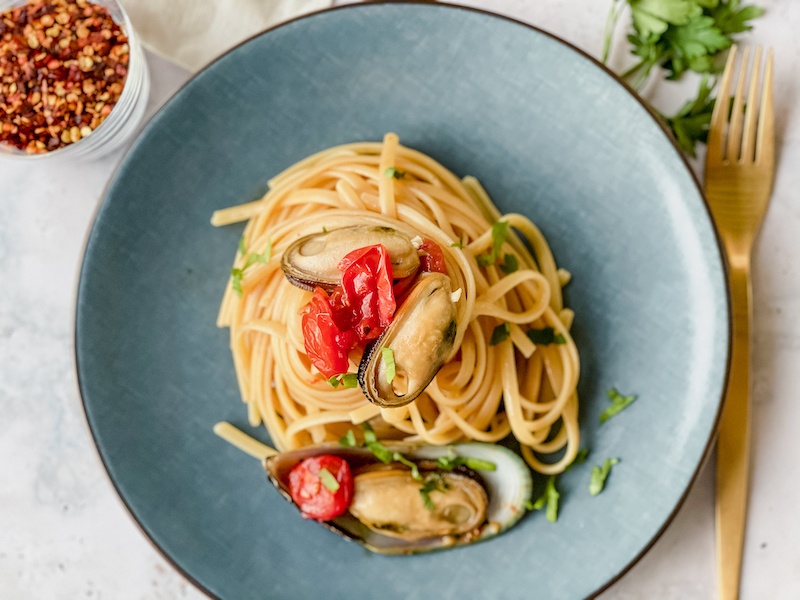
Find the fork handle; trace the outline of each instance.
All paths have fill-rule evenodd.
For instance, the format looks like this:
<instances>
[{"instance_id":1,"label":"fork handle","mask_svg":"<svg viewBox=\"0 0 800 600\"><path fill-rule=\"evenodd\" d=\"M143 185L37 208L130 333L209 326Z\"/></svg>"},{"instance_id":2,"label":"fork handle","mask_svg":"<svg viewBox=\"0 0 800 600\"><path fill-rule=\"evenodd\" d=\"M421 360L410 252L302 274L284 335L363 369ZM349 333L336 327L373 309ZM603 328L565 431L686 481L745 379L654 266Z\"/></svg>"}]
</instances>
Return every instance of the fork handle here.
<instances>
[{"instance_id":1,"label":"fork handle","mask_svg":"<svg viewBox=\"0 0 800 600\"><path fill-rule=\"evenodd\" d=\"M748 493L750 440L750 324L752 316L749 265L731 270L731 299L733 318L733 329L731 365L726 395L723 406L717 444L716 499L716 531L719 600L738 600L744 540Z\"/></svg>"}]
</instances>

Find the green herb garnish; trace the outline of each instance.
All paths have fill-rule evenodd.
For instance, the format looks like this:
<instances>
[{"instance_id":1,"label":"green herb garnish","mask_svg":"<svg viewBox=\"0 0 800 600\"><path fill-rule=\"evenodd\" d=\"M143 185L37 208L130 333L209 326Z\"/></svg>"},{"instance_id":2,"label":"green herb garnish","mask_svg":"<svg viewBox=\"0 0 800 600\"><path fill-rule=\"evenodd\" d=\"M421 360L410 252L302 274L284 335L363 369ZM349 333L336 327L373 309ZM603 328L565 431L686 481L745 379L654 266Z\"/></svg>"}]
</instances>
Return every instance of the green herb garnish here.
<instances>
[{"instance_id":1,"label":"green herb garnish","mask_svg":"<svg viewBox=\"0 0 800 600\"><path fill-rule=\"evenodd\" d=\"M615 458L611 458L605 460L602 466L595 466L592 471L591 475L591 479L589 487L590 494L594 496L599 494L603 489L607 478L611 470L612 466L618 464L619 459Z\"/></svg>"},{"instance_id":2,"label":"green herb garnish","mask_svg":"<svg viewBox=\"0 0 800 600\"><path fill-rule=\"evenodd\" d=\"M381 353L382 359L385 366L385 376L388 384L392 383L396 375L396 369L393 351L391 348L382 348Z\"/></svg>"},{"instance_id":3,"label":"green herb garnish","mask_svg":"<svg viewBox=\"0 0 800 600\"><path fill-rule=\"evenodd\" d=\"M558 335L552 327L547 327L540 329L529 329L526 333L532 342L538 345L561 344L565 344L566 340L562 333L558 333Z\"/></svg>"},{"instance_id":4,"label":"green herb garnish","mask_svg":"<svg viewBox=\"0 0 800 600\"><path fill-rule=\"evenodd\" d=\"M431 492L436 491L442 491L447 488L440 474L436 473L432 473L427 476L422 487L420 488L419 493L426 508L433 510L435 509L435 505L430 497Z\"/></svg>"},{"instance_id":5,"label":"green herb garnish","mask_svg":"<svg viewBox=\"0 0 800 600\"><path fill-rule=\"evenodd\" d=\"M240 268L235 267L231 269L231 273L232 281L231 286L235 293L242 298L242 281L245 270L255 263L264 263L268 262L271 256L271 250L272 242L268 238L267 247L262 254L252 253L248 256L244 266ZM244 237L240 237L238 249L242 255L246 254L246 248L244 242Z\"/></svg>"},{"instance_id":6,"label":"green herb garnish","mask_svg":"<svg viewBox=\"0 0 800 600\"><path fill-rule=\"evenodd\" d=\"M630 7L631 25L627 38L637 62L620 76L637 90L641 89L653 73L665 73L666 80L679 80L686 71L693 71L704 76L717 75L721 69L720 55L732 45L737 34L750 30L753 26L748 22L764 14L764 9L751 5L741 6L740 0L612 0L604 35L603 63L607 61L613 35L621 12L620 7L626 3ZM660 116L672 131L681 148L689 155L694 156L697 142L706 142L710 115L714 100L710 95L709 83L704 79L699 86L696 99L688 101L673 117Z\"/></svg>"},{"instance_id":7,"label":"green herb garnish","mask_svg":"<svg viewBox=\"0 0 800 600\"><path fill-rule=\"evenodd\" d=\"M318 471L318 475L322 483L330 492L334 493L339 490L340 486L338 481L336 479L327 469L323 467Z\"/></svg>"},{"instance_id":8,"label":"green herb garnish","mask_svg":"<svg viewBox=\"0 0 800 600\"><path fill-rule=\"evenodd\" d=\"M575 457L571 463L566 467L565 472L570 470L574 466L576 466L586 461L589 455L589 450L585 447L579 449Z\"/></svg>"},{"instance_id":9,"label":"green herb garnish","mask_svg":"<svg viewBox=\"0 0 800 600\"><path fill-rule=\"evenodd\" d=\"M385 176L390 178L399 179L405 177L405 172L399 170L394 167L389 167L385 172Z\"/></svg>"},{"instance_id":10,"label":"green herb garnish","mask_svg":"<svg viewBox=\"0 0 800 600\"><path fill-rule=\"evenodd\" d=\"M503 342L510 337L510 323L504 323L494 328L490 340L490 345L494 346L499 344Z\"/></svg>"},{"instance_id":11,"label":"green herb garnish","mask_svg":"<svg viewBox=\"0 0 800 600\"><path fill-rule=\"evenodd\" d=\"M487 267L495 264L501 255L502 247L507 238L509 226L507 221L497 221L492 226L492 250L484 254L479 255L475 258L480 266Z\"/></svg>"},{"instance_id":12,"label":"green herb garnish","mask_svg":"<svg viewBox=\"0 0 800 600\"><path fill-rule=\"evenodd\" d=\"M363 423L362 426L364 430L364 437L367 448L383 463L388 464L392 462L393 458L393 453L381 443L377 439L377 437L373 429L367 423Z\"/></svg>"},{"instance_id":13,"label":"green herb garnish","mask_svg":"<svg viewBox=\"0 0 800 600\"><path fill-rule=\"evenodd\" d=\"M358 386L358 379L356 373L345 373L332 376L327 380L330 385L336 388L340 385L346 388L354 388Z\"/></svg>"},{"instance_id":14,"label":"green herb garnish","mask_svg":"<svg viewBox=\"0 0 800 600\"><path fill-rule=\"evenodd\" d=\"M344 447L356 447L357 443L353 430L351 429L343 436L339 440L339 444Z\"/></svg>"},{"instance_id":15,"label":"green herb garnish","mask_svg":"<svg viewBox=\"0 0 800 600\"><path fill-rule=\"evenodd\" d=\"M243 269L237 268L232 268L231 271L232 283L231 283L233 291L240 297L242 297L242 285Z\"/></svg>"},{"instance_id":16,"label":"green herb garnish","mask_svg":"<svg viewBox=\"0 0 800 600\"><path fill-rule=\"evenodd\" d=\"M637 396L633 395L623 396L616 388L610 388L605 392L612 404L604 410L600 417L600 423L603 423L623 410L636 400Z\"/></svg>"},{"instance_id":17,"label":"green herb garnish","mask_svg":"<svg viewBox=\"0 0 800 600\"><path fill-rule=\"evenodd\" d=\"M270 261L272 248L272 243L271 239L268 239L267 246L264 252L260 254L256 253L252 253L249 255L244 267L245 270L253 264L258 263L266 263Z\"/></svg>"},{"instance_id":18,"label":"green herb garnish","mask_svg":"<svg viewBox=\"0 0 800 600\"><path fill-rule=\"evenodd\" d=\"M418 465L404 457L400 452L394 452L392 456L393 460L399 462L403 464L411 469L412 478L416 480L422 480L419 470Z\"/></svg>"},{"instance_id":19,"label":"green herb garnish","mask_svg":"<svg viewBox=\"0 0 800 600\"><path fill-rule=\"evenodd\" d=\"M555 475L551 475L548 479L543 493L536 501L531 504L526 502L526 507L530 510L540 510L546 507L546 517L549 522L557 522L558 506L560 495L555 486Z\"/></svg>"},{"instance_id":20,"label":"green herb garnish","mask_svg":"<svg viewBox=\"0 0 800 600\"><path fill-rule=\"evenodd\" d=\"M492 471L496 470L496 464L482 459L458 456L451 449L447 455L437 458L437 466L443 470L447 471L451 471L458 466L462 465L473 470L477 470Z\"/></svg>"},{"instance_id":21,"label":"green herb garnish","mask_svg":"<svg viewBox=\"0 0 800 600\"><path fill-rule=\"evenodd\" d=\"M458 241L451 244L451 247L462 249L464 248L464 244L463 239L459 239Z\"/></svg>"},{"instance_id":22,"label":"green herb garnish","mask_svg":"<svg viewBox=\"0 0 800 600\"><path fill-rule=\"evenodd\" d=\"M519 267L519 263L517 258L514 254L506 253L504 256L504 261L500 264L500 268L505 274L509 274L517 271Z\"/></svg>"}]
</instances>

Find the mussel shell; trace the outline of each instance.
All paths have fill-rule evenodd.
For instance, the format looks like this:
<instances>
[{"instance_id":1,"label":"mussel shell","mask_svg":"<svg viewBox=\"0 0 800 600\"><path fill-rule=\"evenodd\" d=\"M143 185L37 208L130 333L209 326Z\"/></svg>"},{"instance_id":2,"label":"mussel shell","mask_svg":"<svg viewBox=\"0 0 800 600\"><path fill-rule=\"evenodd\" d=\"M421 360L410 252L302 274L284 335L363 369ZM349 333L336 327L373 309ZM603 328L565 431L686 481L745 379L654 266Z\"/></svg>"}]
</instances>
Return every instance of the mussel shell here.
<instances>
[{"instance_id":1,"label":"mussel shell","mask_svg":"<svg viewBox=\"0 0 800 600\"><path fill-rule=\"evenodd\" d=\"M393 279L399 279L413 275L420 266L419 254L408 235L391 226L378 224L358 224L307 235L295 241L283 252L281 266L288 280L299 287L311 290L318 286L329 291L340 283L342 274L338 267L342 258L351 252L360 248L381 244L387 249L392 267Z\"/></svg>"},{"instance_id":2,"label":"mussel shell","mask_svg":"<svg viewBox=\"0 0 800 600\"><path fill-rule=\"evenodd\" d=\"M401 539L375 532L349 513L320 524L340 536L356 542L377 553L386 554L406 554L427 552L472 543L490 538L506 530L518 522L524 513L532 492L532 479L530 470L518 454L502 446L477 442L460 443L447 446L430 446L406 443L383 442L391 452L399 452L414 462L437 459L454 451L457 455L492 462L497 468L492 471L480 471L479 475L485 489L488 500L484 522L466 535L456 536L451 535L437 536L413 540ZM343 447L338 444L331 443L312 446L276 455L265 460L264 465L271 481L286 499L292 502L289 492L288 474L295 465L306 458L323 454L337 455L347 460L353 470L357 472L382 463L366 448Z\"/></svg>"},{"instance_id":3,"label":"mussel shell","mask_svg":"<svg viewBox=\"0 0 800 600\"><path fill-rule=\"evenodd\" d=\"M365 350L359 366L358 377L361 388L370 401L382 407L399 407L410 403L422 393L448 358L453 348L457 329L455 305L451 298L450 278L440 273L425 273L397 310L392 322L378 339ZM388 382L382 352L383 348L391 348L395 364L395 379L393 383Z\"/></svg>"}]
</instances>

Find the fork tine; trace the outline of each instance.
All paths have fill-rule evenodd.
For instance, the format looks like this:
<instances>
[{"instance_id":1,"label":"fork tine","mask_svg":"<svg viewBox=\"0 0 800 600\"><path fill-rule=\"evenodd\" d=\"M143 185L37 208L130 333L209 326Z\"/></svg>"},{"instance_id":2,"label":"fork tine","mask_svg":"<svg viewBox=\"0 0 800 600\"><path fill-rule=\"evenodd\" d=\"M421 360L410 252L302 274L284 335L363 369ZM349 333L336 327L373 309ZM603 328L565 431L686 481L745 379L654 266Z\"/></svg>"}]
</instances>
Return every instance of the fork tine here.
<instances>
[{"instance_id":1,"label":"fork tine","mask_svg":"<svg viewBox=\"0 0 800 600\"><path fill-rule=\"evenodd\" d=\"M745 121L742 138L742 147L740 157L741 162L753 162L755 153L755 143L758 118L758 108L759 74L761 70L762 47L758 46L755 51L753 60L747 104L745 108Z\"/></svg>"},{"instance_id":2,"label":"fork tine","mask_svg":"<svg viewBox=\"0 0 800 600\"><path fill-rule=\"evenodd\" d=\"M744 92L749 60L749 47L745 47L742 56L733 104L731 111L729 128L727 140L727 148L725 156L726 160L738 160L740 152L743 120L744 102Z\"/></svg>"},{"instance_id":3,"label":"fork tine","mask_svg":"<svg viewBox=\"0 0 800 600\"><path fill-rule=\"evenodd\" d=\"M719 85L717 96L712 115L707 143L707 158L715 160L717 162L721 162L723 157L723 135L728 115L728 104L727 100L730 94L730 86L732 79L733 68L737 51L737 47L734 43L730 48L725 67Z\"/></svg>"},{"instance_id":4,"label":"fork tine","mask_svg":"<svg viewBox=\"0 0 800 600\"><path fill-rule=\"evenodd\" d=\"M766 162L770 163L774 161L774 119L773 96L773 50L770 48L767 54L766 65L763 78L761 106L760 107L758 136L755 151L755 159L756 163Z\"/></svg>"}]
</instances>

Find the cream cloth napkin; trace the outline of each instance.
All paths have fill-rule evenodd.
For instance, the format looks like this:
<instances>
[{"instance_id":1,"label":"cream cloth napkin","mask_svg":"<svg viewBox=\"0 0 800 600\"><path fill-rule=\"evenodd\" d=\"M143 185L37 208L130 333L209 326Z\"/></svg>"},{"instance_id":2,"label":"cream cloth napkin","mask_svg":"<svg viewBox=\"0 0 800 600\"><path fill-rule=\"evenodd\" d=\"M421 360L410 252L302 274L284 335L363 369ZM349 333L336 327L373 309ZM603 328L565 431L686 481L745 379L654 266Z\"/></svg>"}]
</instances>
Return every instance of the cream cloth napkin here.
<instances>
[{"instance_id":1,"label":"cream cloth napkin","mask_svg":"<svg viewBox=\"0 0 800 600\"><path fill-rule=\"evenodd\" d=\"M144 46L191 71L195 72L225 51L252 35L272 26L300 15L331 6L333 0L120 0Z\"/></svg>"}]
</instances>

